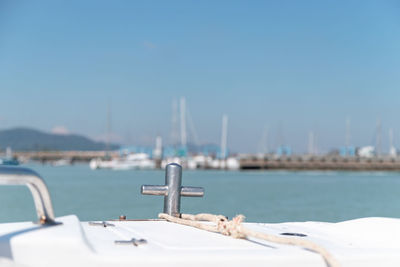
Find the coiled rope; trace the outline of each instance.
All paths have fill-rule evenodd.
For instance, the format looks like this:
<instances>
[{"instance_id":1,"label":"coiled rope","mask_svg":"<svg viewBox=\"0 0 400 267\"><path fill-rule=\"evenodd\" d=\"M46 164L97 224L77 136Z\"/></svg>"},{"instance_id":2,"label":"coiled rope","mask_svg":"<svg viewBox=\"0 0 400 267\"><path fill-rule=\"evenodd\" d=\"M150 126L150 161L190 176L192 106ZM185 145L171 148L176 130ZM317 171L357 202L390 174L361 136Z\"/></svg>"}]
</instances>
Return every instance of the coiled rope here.
<instances>
[{"instance_id":1,"label":"coiled rope","mask_svg":"<svg viewBox=\"0 0 400 267\"><path fill-rule=\"evenodd\" d=\"M235 238L246 239L251 237L275 243L289 245L298 246L310 250L319 254L323 257L328 267L339 267L340 265L338 261L323 247L309 240L292 237L286 237L269 234L252 230L244 227L242 223L245 217L242 215L238 215L231 220L228 220L225 216L209 214L204 213L195 215L189 214L181 214L180 218L163 213L159 213L159 218L175 223L193 227L204 230L221 234ZM214 224L207 224L200 222L203 221L214 222Z\"/></svg>"}]
</instances>

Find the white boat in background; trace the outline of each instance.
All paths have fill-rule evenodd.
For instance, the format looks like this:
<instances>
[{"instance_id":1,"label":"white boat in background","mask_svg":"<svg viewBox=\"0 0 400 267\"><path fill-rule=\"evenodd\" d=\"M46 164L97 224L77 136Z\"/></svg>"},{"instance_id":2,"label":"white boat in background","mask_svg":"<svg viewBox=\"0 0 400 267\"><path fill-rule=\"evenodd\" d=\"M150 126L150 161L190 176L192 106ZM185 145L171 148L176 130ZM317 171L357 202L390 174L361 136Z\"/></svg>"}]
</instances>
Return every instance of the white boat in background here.
<instances>
[{"instance_id":1,"label":"white boat in background","mask_svg":"<svg viewBox=\"0 0 400 267\"><path fill-rule=\"evenodd\" d=\"M5 155L4 157L0 157L0 165L9 165L13 166L18 165L20 164L19 160L13 156L12 148L8 147L7 146Z\"/></svg>"},{"instance_id":2,"label":"white boat in background","mask_svg":"<svg viewBox=\"0 0 400 267\"><path fill-rule=\"evenodd\" d=\"M229 157L225 159L216 159L209 156L199 155L187 157L171 157L163 159L161 163L161 168L164 169L168 164L172 163L176 163L183 166L186 169L192 170L201 169L230 170L238 170L240 167L240 163L238 158L234 157Z\"/></svg>"},{"instance_id":3,"label":"white boat in background","mask_svg":"<svg viewBox=\"0 0 400 267\"><path fill-rule=\"evenodd\" d=\"M111 169L118 170L141 169L153 169L157 166L156 165L154 160L150 159L149 155L144 153L137 153L133 154L129 154L124 158L120 160L117 160L116 164Z\"/></svg>"},{"instance_id":4,"label":"white boat in background","mask_svg":"<svg viewBox=\"0 0 400 267\"><path fill-rule=\"evenodd\" d=\"M230 170L238 170L240 167L240 163L238 159L233 157L229 157L225 159L216 159L212 160L210 164L211 168L215 169Z\"/></svg>"},{"instance_id":5,"label":"white boat in background","mask_svg":"<svg viewBox=\"0 0 400 267\"><path fill-rule=\"evenodd\" d=\"M229 220L225 217L208 214L186 215L180 212L181 196L201 196L205 193L202 188L181 186L181 167L175 163L167 166L165 185L142 185L142 194L164 196L164 212L159 219L128 220L125 216L112 220L81 222L75 214L55 218L49 193L42 179L34 172L28 169L11 167L0 167L0 184L9 185L27 185L32 193L39 221L35 223L25 222L0 223L0 266L57 267L83 266L88 267L108 266L187 267L217 267L221 266L240 267L257 267L262 266L295 267L371 267L375 266L396 267L400 266L400 218L364 218L336 223L316 222L260 223L244 223L240 220ZM217 219L209 222L198 219L207 217Z\"/></svg>"},{"instance_id":6,"label":"white boat in background","mask_svg":"<svg viewBox=\"0 0 400 267\"><path fill-rule=\"evenodd\" d=\"M109 160L98 158L94 158L96 159L92 159L89 164L90 168L94 170L97 169L111 169L114 164L114 160L113 159L109 159Z\"/></svg>"},{"instance_id":7,"label":"white boat in background","mask_svg":"<svg viewBox=\"0 0 400 267\"><path fill-rule=\"evenodd\" d=\"M91 169L104 169L121 170L142 169L140 170L147 169L155 169L156 165L154 160L150 159L149 155L144 153L137 153L133 154L129 154L121 158L117 158L108 160L96 159L91 160L89 165Z\"/></svg>"},{"instance_id":8,"label":"white boat in background","mask_svg":"<svg viewBox=\"0 0 400 267\"><path fill-rule=\"evenodd\" d=\"M51 161L51 165L55 167L70 166L72 163L71 159L58 159L60 160L56 160L52 162Z\"/></svg>"},{"instance_id":9,"label":"white boat in background","mask_svg":"<svg viewBox=\"0 0 400 267\"><path fill-rule=\"evenodd\" d=\"M190 157L188 159L188 169L194 170L195 169L203 169L207 168L207 167L212 160L212 157L203 155L194 155L196 156Z\"/></svg>"},{"instance_id":10,"label":"white boat in background","mask_svg":"<svg viewBox=\"0 0 400 267\"><path fill-rule=\"evenodd\" d=\"M180 165L186 167L186 159L181 157L166 157L168 158L164 158L161 162L161 168L164 169L165 169L167 165L171 163L175 163Z\"/></svg>"}]
</instances>

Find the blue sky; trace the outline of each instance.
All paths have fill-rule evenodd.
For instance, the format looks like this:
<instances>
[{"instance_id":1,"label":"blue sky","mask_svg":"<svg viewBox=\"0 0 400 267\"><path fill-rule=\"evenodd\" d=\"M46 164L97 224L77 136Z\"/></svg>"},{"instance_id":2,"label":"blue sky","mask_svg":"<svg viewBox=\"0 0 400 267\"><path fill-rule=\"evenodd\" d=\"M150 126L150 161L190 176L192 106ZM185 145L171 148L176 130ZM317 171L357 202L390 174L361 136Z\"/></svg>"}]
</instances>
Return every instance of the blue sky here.
<instances>
[{"instance_id":1,"label":"blue sky","mask_svg":"<svg viewBox=\"0 0 400 267\"><path fill-rule=\"evenodd\" d=\"M267 127L269 148L275 148L280 141L289 144L298 152L306 151L309 130L316 133L318 150L325 151L345 144L345 118L351 118L351 143L358 146L372 144L378 118L382 121L383 149L388 147L388 129L393 127L396 141L400 145L400 3L396 1L23 1L0 1L0 128L27 126L49 131L56 127L64 127L70 132L100 138L105 135L107 102L112 102L112 128L116 140L138 144L151 144L158 133L168 143L171 130L171 106L173 100L184 95L201 143L220 142L221 118L225 112L229 117L228 145L232 151L259 151L263 128Z\"/></svg>"}]
</instances>

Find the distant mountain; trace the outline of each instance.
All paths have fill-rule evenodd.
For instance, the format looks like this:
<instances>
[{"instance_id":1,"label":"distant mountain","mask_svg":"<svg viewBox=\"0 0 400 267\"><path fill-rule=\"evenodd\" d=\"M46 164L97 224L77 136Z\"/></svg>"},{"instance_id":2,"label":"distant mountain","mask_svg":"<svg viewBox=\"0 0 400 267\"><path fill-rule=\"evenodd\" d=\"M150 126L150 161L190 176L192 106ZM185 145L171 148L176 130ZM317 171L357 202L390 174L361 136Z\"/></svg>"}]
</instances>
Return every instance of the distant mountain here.
<instances>
[{"instance_id":1,"label":"distant mountain","mask_svg":"<svg viewBox=\"0 0 400 267\"><path fill-rule=\"evenodd\" d=\"M28 128L12 128L14 129L0 130L0 149L4 150L6 147L10 147L16 151L50 151L87 150L106 150L106 144L102 142L97 142L83 136L72 134L64 135L47 133ZM118 145L112 144L114 145L110 145L110 149L118 149Z\"/></svg>"}]
</instances>

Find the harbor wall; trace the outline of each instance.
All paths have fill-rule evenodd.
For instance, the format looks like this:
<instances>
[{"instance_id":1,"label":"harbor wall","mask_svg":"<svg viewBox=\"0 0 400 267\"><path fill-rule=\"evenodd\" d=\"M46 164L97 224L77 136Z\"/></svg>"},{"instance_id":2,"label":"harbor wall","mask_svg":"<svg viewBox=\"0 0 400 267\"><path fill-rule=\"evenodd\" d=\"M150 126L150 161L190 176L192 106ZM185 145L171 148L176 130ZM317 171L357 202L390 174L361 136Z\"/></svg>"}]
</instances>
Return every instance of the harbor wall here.
<instances>
[{"instance_id":1,"label":"harbor wall","mask_svg":"<svg viewBox=\"0 0 400 267\"><path fill-rule=\"evenodd\" d=\"M400 157L393 157L385 156L368 158L354 157L328 156L283 156L279 157L272 155L261 156L259 155L240 155L239 160L240 170L327 170L360 171L400 171ZM31 160L43 162L49 162L62 159L67 159L73 162L88 162L92 159L97 158L103 158L107 156L112 158L120 156L116 151L109 152L105 151L29 151L27 152L15 152L14 156L22 162ZM157 160L156 168L161 168L161 160ZM203 166L203 169L215 169L210 166Z\"/></svg>"},{"instance_id":2,"label":"harbor wall","mask_svg":"<svg viewBox=\"0 0 400 267\"><path fill-rule=\"evenodd\" d=\"M263 157L249 156L240 159L240 169L243 170L332 170L355 171L400 171L400 159L396 158L386 157L360 158L361 157L346 157L312 156L308 157L302 156L278 157Z\"/></svg>"},{"instance_id":3,"label":"harbor wall","mask_svg":"<svg viewBox=\"0 0 400 267\"><path fill-rule=\"evenodd\" d=\"M22 162L31 160L43 162L52 161L63 159L67 159L72 161L83 162L88 162L92 159L97 158L103 158L106 156L112 157L117 157L120 153L113 151L107 152L109 151L31 151L23 152L19 151L13 153L13 156L17 158Z\"/></svg>"}]
</instances>

